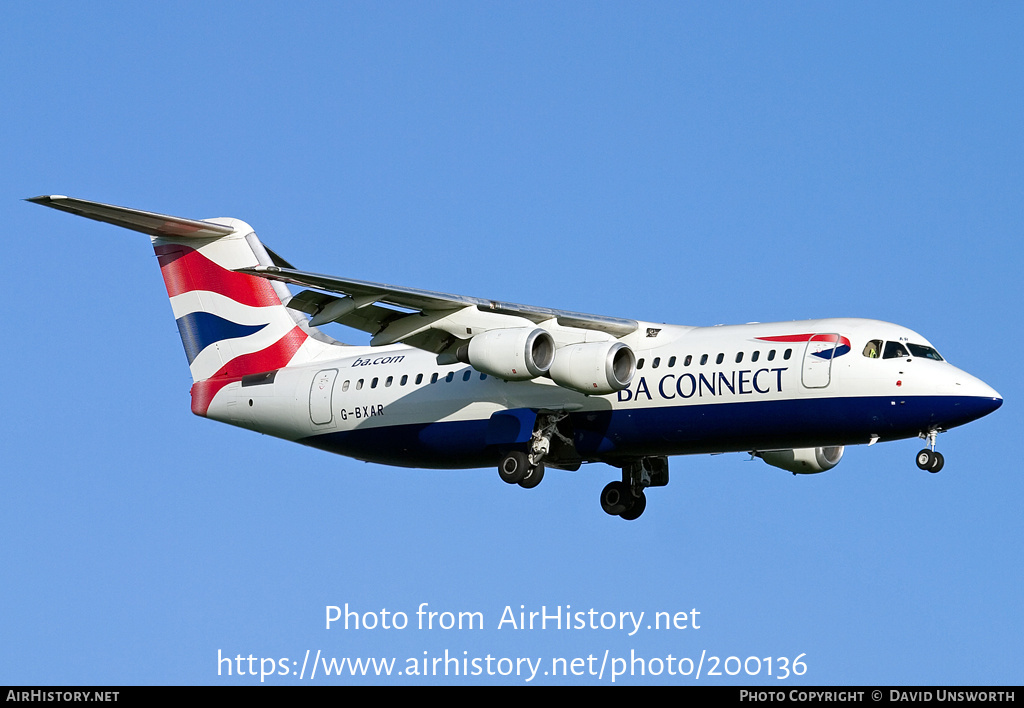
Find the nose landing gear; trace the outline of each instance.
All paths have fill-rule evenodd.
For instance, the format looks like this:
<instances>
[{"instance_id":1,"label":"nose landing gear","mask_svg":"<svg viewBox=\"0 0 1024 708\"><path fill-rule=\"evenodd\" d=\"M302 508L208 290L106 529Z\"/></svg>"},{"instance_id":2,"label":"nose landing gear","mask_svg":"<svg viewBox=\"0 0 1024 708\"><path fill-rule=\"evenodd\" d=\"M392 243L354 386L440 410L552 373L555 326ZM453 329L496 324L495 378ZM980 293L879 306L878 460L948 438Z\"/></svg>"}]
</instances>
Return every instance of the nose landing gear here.
<instances>
[{"instance_id":1,"label":"nose landing gear","mask_svg":"<svg viewBox=\"0 0 1024 708\"><path fill-rule=\"evenodd\" d=\"M944 464L944 459L941 453L935 451L935 447L938 430L933 429L925 433L921 433L920 437L927 440L929 447L918 452L917 457L917 466L921 469L932 473L936 473L940 471Z\"/></svg>"}]
</instances>

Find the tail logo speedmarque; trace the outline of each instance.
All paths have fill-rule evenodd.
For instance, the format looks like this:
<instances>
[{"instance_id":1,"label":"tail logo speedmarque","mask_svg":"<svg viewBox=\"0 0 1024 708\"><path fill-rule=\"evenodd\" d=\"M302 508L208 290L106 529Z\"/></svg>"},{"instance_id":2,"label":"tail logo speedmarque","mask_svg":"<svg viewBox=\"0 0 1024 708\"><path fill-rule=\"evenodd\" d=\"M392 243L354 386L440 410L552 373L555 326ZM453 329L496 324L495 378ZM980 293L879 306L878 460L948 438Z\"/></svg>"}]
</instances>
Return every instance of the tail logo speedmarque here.
<instances>
[{"instance_id":1,"label":"tail logo speedmarque","mask_svg":"<svg viewBox=\"0 0 1024 708\"><path fill-rule=\"evenodd\" d=\"M227 247L251 251L245 241L240 239L231 244L221 240L197 248L156 238L154 247L195 383L193 387L193 411L204 416L213 397L223 387L245 375L273 370L287 365L308 337L287 313L271 283L264 279L236 272L220 265L212 259L225 255L217 252Z\"/></svg>"}]
</instances>

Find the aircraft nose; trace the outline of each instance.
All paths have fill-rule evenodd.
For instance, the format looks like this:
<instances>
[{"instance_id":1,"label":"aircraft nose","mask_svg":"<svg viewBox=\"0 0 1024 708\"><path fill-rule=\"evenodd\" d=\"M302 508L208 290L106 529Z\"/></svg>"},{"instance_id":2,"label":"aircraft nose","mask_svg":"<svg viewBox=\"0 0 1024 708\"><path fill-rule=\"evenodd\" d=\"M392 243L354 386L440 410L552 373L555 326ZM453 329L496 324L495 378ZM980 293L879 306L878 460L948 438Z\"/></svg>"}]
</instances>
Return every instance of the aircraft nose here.
<instances>
[{"instance_id":1,"label":"aircraft nose","mask_svg":"<svg viewBox=\"0 0 1024 708\"><path fill-rule=\"evenodd\" d=\"M945 399L946 407L939 416L947 428L964 424L988 415L998 409L1004 401L999 393L985 382L961 369L947 364L942 373L936 367L935 392Z\"/></svg>"},{"instance_id":2,"label":"aircraft nose","mask_svg":"<svg viewBox=\"0 0 1024 708\"><path fill-rule=\"evenodd\" d=\"M993 388L981 380L967 374L963 380L957 381L956 387L962 391L962 395L970 397L977 418L987 415L1001 407L1003 400L1000 394Z\"/></svg>"},{"instance_id":3,"label":"aircraft nose","mask_svg":"<svg viewBox=\"0 0 1024 708\"><path fill-rule=\"evenodd\" d=\"M992 388L988 387L991 395L986 398L988 409L985 413L987 416L987 414L996 410L1002 405L1003 401L1002 397Z\"/></svg>"},{"instance_id":4,"label":"aircraft nose","mask_svg":"<svg viewBox=\"0 0 1024 708\"><path fill-rule=\"evenodd\" d=\"M994 410L1002 404L1002 398L996 390L983 381L979 379L974 378L969 387L969 395L990 399L995 403Z\"/></svg>"}]
</instances>

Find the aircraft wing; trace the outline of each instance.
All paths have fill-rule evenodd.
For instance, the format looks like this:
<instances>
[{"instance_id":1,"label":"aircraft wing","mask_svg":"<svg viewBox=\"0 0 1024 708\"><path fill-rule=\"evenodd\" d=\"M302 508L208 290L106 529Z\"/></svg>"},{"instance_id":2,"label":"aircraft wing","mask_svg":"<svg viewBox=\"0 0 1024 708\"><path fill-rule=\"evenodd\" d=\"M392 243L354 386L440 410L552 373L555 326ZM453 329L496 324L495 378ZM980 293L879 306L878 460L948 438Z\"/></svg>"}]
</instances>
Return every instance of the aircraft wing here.
<instances>
[{"instance_id":1,"label":"aircraft wing","mask_svg":"<svg viewBox=\"0 0 1024 708\"><path fill-rule=\"evenodd\" d=\"M293 298L287 305L311 315L314 326L334 321L374 334L370 344L379 345L402 342L436 352L446 347L452 338L466 339L485 330L534 324L555 320L561 327L595 331L621 338L639 328L635 320L586 314L484 299L318 274L277 266L259 266L238 271L307 288L336 293L342 298L304 290Z\"/></svg>"},{"instance_id":2,"label":"aircraft wing","mask_svg":"<svg viewBox=\"0 0 1024 708\"><path fill-rule=\"evenodd\" d=\"M335 321L372 334L371 344L376 346L401 342L437 353L488 330L529 326L554 321L560 330L557 337L566 343L589 341L591 332L618 338L637 331L638 323L633 320L578 313L317 274L298 270L267 247L272 265L261 265L236 271L314 289L301 292L285 303L288 307L311 315L310 325L315 326ZM27 201L158 237L184 238L216 238L234 233L233 227L211 221L201 221L56 195L43 195Z\"/></svg>"}]
</instances>

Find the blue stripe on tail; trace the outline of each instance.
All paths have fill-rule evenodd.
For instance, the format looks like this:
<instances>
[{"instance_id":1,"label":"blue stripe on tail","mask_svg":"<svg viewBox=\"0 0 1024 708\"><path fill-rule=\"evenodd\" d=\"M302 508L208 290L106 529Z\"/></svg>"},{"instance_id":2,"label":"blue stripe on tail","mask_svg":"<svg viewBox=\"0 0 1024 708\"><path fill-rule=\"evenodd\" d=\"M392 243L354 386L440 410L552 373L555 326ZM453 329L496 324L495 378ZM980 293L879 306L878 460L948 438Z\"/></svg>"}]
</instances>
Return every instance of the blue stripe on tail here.
<instances>
[{"instance_id":1,"label":"blue stripe on tail","mask_svg":"<svg viewBox=\"0 0 1024 708\"><path fill-rule=\"evenodd\" d=\"M268 324L254 325L242 325L207 312L192 312L181 317L176 320L189 363L190 365L201 352L210 345L223 340L244 337L262 330Z\"/></svg>"}]
</instances>

